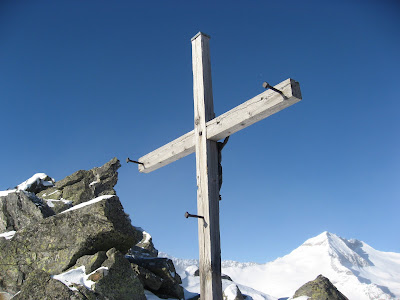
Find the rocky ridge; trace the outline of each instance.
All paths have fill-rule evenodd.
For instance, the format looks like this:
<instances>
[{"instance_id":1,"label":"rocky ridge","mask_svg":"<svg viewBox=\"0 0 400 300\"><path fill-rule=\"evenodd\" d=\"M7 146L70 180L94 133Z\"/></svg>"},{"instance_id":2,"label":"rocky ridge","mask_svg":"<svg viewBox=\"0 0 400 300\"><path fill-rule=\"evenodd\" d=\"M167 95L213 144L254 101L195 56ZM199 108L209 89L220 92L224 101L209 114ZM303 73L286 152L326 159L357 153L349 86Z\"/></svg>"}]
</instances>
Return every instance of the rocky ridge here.
<instances>
[{"instance_id":1,"label":"rocky ridge","mask_svg":"<svg viewBox=\"0 0 400 300\"><path fill-rule=\"evenodd\" d=\"M158 252L153 245L150 235L140 228L132 226L130 218L124 211L121 203L114 189L118 179L119 160L115 158L101 167L88 170L81 170L57 182L45 174L37 174L12 190L0 192L0 299L145 299L144 288L160 297L182 299L184 294L180 279L170 258L157 258Z\"/></svg>"}]
</instances>

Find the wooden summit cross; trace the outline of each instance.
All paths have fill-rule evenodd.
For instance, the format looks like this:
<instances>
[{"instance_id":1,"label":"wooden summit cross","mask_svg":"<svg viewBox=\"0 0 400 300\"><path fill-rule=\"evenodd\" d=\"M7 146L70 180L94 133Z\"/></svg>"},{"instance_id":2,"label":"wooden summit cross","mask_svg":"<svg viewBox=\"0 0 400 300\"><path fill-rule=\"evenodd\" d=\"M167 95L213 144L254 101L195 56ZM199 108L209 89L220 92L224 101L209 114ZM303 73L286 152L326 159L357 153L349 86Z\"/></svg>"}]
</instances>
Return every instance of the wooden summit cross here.
<instances>
[{"instance_id":1,"label":"wooden summit cross","mask_svg":"<svg viewBox=\"0 0 400 300\"><path fill-rule=\"evenodd\" d=\"M226 137L287 107L301 100L301 95L299 83L291 79L286 80L273 87L265 84L269 89L242 104L215 118L213 103L209 41L210 37L200 31L192 40L193 83L194 99L194 130L153 151L139 159L139 171L145 173L153 171L196 151L197 199L198 215L202 217L198 219L199 248L201 300L222 300L220 231L219 224L219 190L218 157L217 141Z\"/></svg>"}]
</instances>

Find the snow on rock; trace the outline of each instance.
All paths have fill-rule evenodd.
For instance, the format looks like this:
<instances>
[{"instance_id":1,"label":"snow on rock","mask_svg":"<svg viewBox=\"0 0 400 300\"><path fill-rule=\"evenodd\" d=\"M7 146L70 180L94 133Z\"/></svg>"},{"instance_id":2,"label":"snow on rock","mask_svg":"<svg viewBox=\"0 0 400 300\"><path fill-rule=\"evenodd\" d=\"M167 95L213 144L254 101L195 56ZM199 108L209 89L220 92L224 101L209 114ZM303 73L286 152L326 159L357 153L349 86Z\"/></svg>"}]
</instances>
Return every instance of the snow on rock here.
<instances>
[{"instance_id":1,"label":"snow on rock","mask_svg":"<svg viewBox=\"0 0 400 300\"><path fill-rule=\"evenodd\" d=\"M16 189L11 189L13 190L0 191L0 197L3 197L9 195L9 194L17 191Z\"/></svg>"},{"instance_id":2,"label":"snow on rock","mask_svg":"<svg viewBox=\"0 0 400 300\"><path fill-rule=\"evenodd\" d=\"M149 243L151 239L151 235L145 231L141 228L140 227L136 227L136 228L140 228L141 231L143 235L143 238L141 242L144 243Z\"/></svg>"},{"instance_id":3,"label":"snow on rock","mask_svg":"<svg viewBox=\"0 0 400 300\"><path fill-rule=\"evenodd\" d=\"M58 200L54 199L44 199L49 207L55 207L54 203L59 203L61 202L68 205L72 205L72 201L63 199Z\"/></svg>"},{"instance_id":4,"label":"snow on rock","mask_svg":"<svg viewBox=\"0 0 400 300\"><path fill-rule=\"evenodd\" d=\"M17 231L7 231L9 232L0 233L0 237L4 237L5 239L9 240L13 238L16 232Z\"/></svg>"},{"instance_id":5,"label":"snow on rock","mask_svg":"<svg viewBox=\"0 0 400 300\"><path fill-rule=\"evenodd\" d=\"M40 186L47 187L54 186L55 180L49 177L47 174L43 173L37 173L33 175L33 176L17 186L17 190L19 190L30 191L31 187L35 185L36 186Z\"/></svg>"},{"instance_id":6,"label":"snow on rock","mask_svg":"<svg viewBox=\"0 0 400 300\"><path fill-rule=\"evenodd\" d=\"M54 186L55 180L44 173L36 173L30 178L20 184L15 188L4 191L0 191L0 197L6 196L12 193L19 191L35 192L43 188Z\"/></svg>"},{"instance_id":7,"label":"snow on rock","mask_svg":"<svg viewBox=\"0 0 400 300\"><path fill-rule=\"evenodd\" d=\"M240 292L236 284L232 283L231 283L223 290L224 300L234 300L243 299L243 297Z\"/></svg>"},{"instance_id":8,"label":"snow on rock","mask_svg":"<svg viewBox=\"0 0 400 300\"><path fill-rule=\"evenodd\" d=\"M60 281L67 286L70 290L77 291L77 288L73 286L76 285L85 286L87 289L92 290L91 288L93 284L95 284L96 283L88 279L93 274L102 269L108 270L108 268L106 267L101 267L97 269L91 273L87 275L86 276L85 270L85 266L82 266L77 268L57 275L54 275L51 277Z\"/></svg>"},{"instance_id":9,"label":"snow on rock","mask_svg":"<svg viewBox=\"0 0 400 300\"><path fill-rule=\"evenodd\" d=\"M69 212L74 210L79 209L86 206L96 203L105 199L108 199L115 196L113 195L103 195L89 201L84 202L72 207L72 208L66 210L62 212L61 213L61 214Z\"/></svg>"}]
</instances>

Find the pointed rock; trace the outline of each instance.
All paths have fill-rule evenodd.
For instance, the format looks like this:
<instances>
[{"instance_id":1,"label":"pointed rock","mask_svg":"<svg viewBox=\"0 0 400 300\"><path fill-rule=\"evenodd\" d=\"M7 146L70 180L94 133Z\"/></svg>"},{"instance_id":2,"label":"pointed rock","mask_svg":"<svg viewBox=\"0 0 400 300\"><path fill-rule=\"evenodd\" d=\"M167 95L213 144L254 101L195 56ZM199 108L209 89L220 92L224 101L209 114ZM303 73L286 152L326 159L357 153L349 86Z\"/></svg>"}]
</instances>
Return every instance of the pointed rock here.
<instances>
[{"instance_id":1,"label":"pointed rock","mask_svg":"<svg viewBox=\"0 0 400 300\"><path fill-rule=\"evenodd\" d=\"M106 275L101 277L93 286L93 290L110 300L146 300L143 287L135 272L131 268L130 264L123 254L114 248L113 248L106 252L108 259L101 265L108 268L108 271Z\"/></svg>"},{"instance_id":2,"label":"pointed rock","mask_svg":"<svg viewBox=\"0 0 400 300\"><path fill-rule=\"evenodd\" d=\"M348 298L343 295L329 280L329 279L321 275L319 275L316 279L305 284L296 291L293 298L296 298L302 296L308 296L310 300L322 300L320 299L329 300L348 300Z\"/></svg>"},{"instance_id":3,"label":"pointed rock","mask_svg":"<svg viewBox=\"0 0 400 300\"><path fill-rule=\"evenodd\" d=\"M64 199L72 201L74 205L78 204L103 195L116 195L114 188L118 179L118 174L117 170L121 167L120 161L116 157L100 167L96 167L90 170L80 170L55 183L55 186L42 191L36 195L44 199L53 199L57 200Z\"/></svg>"}]
</instances>

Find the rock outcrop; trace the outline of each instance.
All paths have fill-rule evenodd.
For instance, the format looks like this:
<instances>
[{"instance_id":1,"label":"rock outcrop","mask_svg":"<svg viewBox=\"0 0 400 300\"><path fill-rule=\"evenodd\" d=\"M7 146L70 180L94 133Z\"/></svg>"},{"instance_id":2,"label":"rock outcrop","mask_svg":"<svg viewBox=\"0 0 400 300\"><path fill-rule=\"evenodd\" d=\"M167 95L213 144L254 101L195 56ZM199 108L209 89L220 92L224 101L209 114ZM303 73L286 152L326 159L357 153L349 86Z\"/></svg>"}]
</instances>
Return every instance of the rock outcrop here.
<instances>
[{"instance_id":1,"label":"rock outcrop","mask_svg":"<svg viewBox=\"0 0 400 300\"><path fill-rule=\"evenodd\" d=\"M78 204L103 195L116 195L114 188L118 180L118 175L117 171L121 165L117 158L114 158L101 167L88 170L80 170L55 183L54 187L50 187L38 193L38 196L44 199L52 199L56 200L65 199L72 201L74 205Z\"/></svg>"},{"instance_id":2,"label":"rock outcrop","mask_svg":"<svg viewBox=\"0 0 400 300\"><path fill-rule=\"evenodd\" d=\"M44 271L40 270L36 270L31 273L27 278L19 293L12 298L14 300L35 300L39 299L43 300L64 299L79 300L83 300L88 299L84 294L79 292L77 289L75 292L58 280L52 278L51 275Z\"/></svg>"},{"instance_id":3,"label":"rock outcrop","mask_svg":"<svg viewBox=\"0 0 400 300\"><path fill-rule=\"evenodd\" d=\"M103 166L86 171L81 170L57 182L43 173L36 174L13 190L0 193L0 299L56 299L145 300L144 287L163 298L183 299L183 289L180 285L181 281L171 260L157 257L158 251L154 246L150 235L139 227L132 226L130 218L124 211L121 203L114 189L118 176L117 170L121 166L119 161L115 158Z\"/></svg>"},{"instance_id":4,"label":"rock outcrop","mask_svg":"<svg viewBox=\"0 0 400 300\"><path fill-rule=\"evenodd\" d=\"M308 282L298 289L292 298L296 298L302 296L308 296L310 300L322 300L320 299L329 300L348 300L348 298L343 295L329 280L329 279L321 275L320 275L313 281Z\"/></svg>"},{"instance_id":5,"label":"rock outcrop","mask_svg":"<svg viewBox=\"0 0 400 300\"><path fill-rule=\"evenodd\" d=\"M96 282L92 287L94 291L102 295L107 299L124 300L146 300L144 293L144 289L136 274L132 269L129 262L122 253L114 248L107 251L107 260L101 265L107 268L107 272L106 276L99 276L98 280L92 277L91 280Z\"/></svg>"},{"instance_id":6,"label":"rock outcrop","mask_svg":"<svg viewBox=\"0 0 400 300\"><path fill-rule=\"evenodd\" d=\"M182 299L184 295L183 288L179 285L183 282L180 277L176 272L175 268L171 259L165 258L140 258L127 256L128 260L132 263L132 267L145 287L152 292L161 298L171 298Z\"/></svg>"},{"instance_id":7,"label":"rock outcrop","mask_svg":"<svg viewBox=\"0 0 400 300\"><path fill-rule=\"evenodd\" d=\"M141 258L146 257L150 258L151 257L157 257L158 255L158 251L154 246L153 242L152 241L152 237L145 231L143 229L139 227L135 227L135 228L140 234L140 241L133 247L129 250L129 254L132 256L140 257Z\"/></svg>"},{"instance_id":8,"label":"rock outcrop","mask_svg":"<svg viewBox=\"0 0 400 300\"><path fill-rule=\"evenodd\" d=\"M50 216L56 213L42 200L33 193L20 190L14 190L1 197L0 195L0 233L11 231L16 231L26 226L29 226Z\"/></svg>"},{"instance_id":9,"label":"rock outcrop","mask_svg":"<svg viewBox=\"0 0 400 300\"><path fill-rule=\"evenodd\" d=\"M129 219L125 213L117 196L102 196L93 200L91 204L64 212L38 222L33 226L27 226L17 232L11 240L0 239L0 287L6 291L15 293L20 289L26 275L35 270L43 270L52 275L62 272L74 265L80 257L102 251L106 251L114 247L121 251L126 253L131 246L136 244L139 240L137 232L131 224Z\"/></svg>"}]
</instances>

